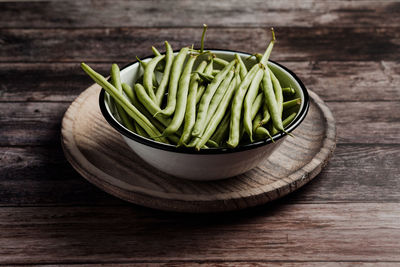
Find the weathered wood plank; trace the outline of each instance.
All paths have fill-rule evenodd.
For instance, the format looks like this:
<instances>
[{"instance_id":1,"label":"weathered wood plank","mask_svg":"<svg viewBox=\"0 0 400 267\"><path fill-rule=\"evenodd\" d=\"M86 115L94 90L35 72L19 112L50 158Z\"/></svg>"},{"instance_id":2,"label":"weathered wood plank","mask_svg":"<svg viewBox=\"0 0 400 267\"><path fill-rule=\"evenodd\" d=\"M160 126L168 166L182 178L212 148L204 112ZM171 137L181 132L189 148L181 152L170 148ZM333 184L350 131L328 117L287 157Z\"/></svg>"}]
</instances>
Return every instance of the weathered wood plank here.
<instances>
[{"instance_id":1,"label":"weathered wood plank","mask_svg":"<svg viewBox=\"0 0 400 267\"><path fill-rule=\"evenodd\" d=\"M0 86L0 101L72 101L89 85L92 80L82 71L78 63L14 63L0 63L0 76L2 79ZM111 64L90 64L100 72L106 74L111 66Z\"/></svg>"},{"instance_id":2,"label":"weathered wood plank","mask_svg":"<svg viewBox=\"0 0 400 267\"><path fill-rule=\"evenodd\" d=\"M344 266L349 267L353 266L370 267L397 267L400 262L375 262L333 261L330 262L326 261L316 261L312 262L308 261L286 261L282 260L272 261L248 261L244 260L234 261L214 260L210 261L198 261L194 262L189 260L190 261L174 261L151 263L146 261L144 262L116 263L102 263L101 266L125 267L128 266L145 266L147 267L164 266L172 267L177 266L183 266L206 267L214 266L223 267L235 267L239 266L244 267L274 266L295 267L301 267L305 266L312 267L317 267L324 266L329 267ZM94 263L78 264L72 263L74 264L39 264L34 266L43 267L59 267L74 266L78 267L87 266L97 266L98 264ZM23 267L32 266L30 265L17 265Z\"/></svg>"},{"instance_id":3,"label":"weathered wood plank","mask_svg":"<svg viewBox=\"0 0 400 267\"><path fill-rule=\"evenodd\" d=\"M271 261L250 261L246 260L230 261L226 261L222 260L200 261L193 262L189 260L187 261L151 262L146 261L142 262L138 261L127 263L101 263L101 266L107 267L110 266L116 267L139 266L153 267L160 266L169 266L167 267L182 266L207 267L213 266L224 267L238 267L236 266L245 267L273 266L296 267L301 267L305 266L312 267L318 267L323 266L332 267L341 266L350 267L354 266L369 267L395 267L399 266L399 262L388 262L382 261L378 262L344 261L287 261L283 260ZM35 264L35 266L44 267L61 267L74 266L78 267L89 266L97 266L100 264L92 263L79 264L74 263L70 264ZM17 265L24 267L33 266L31 265Z\"/></svg>"},{"instance_id":4,"label":"weathered wood plank","mask_svg":"<svg viewBox=\"0 0 400 267\"><path fill-rule=\"evenodd\" d=\"M338 145L332 158L325 169L321 172L317 178L310 182L310 184L287 197L286 201L304 202L306 203L331 202L398 202L400 199L400 192L394 188L400 188L400 167L398 163L400 160L400 146L385 146L345 145Z\"/></svg>"},{"instance_id":5,"label":"weathered wood plank","mask_svg":"<svg viewBox=\"0 0 400 267\"><path fill-rule=\"evenodd\" d=\"M113 61L122 62L130 61L137 56L141 57L151 54L150 49L152 45L162 48L164 41L168 40L175 49L193 44L199 45L201 34L201 28L108 28L104 29L49 29L45 31L38 29L0 29L0 36L2 44L0 48L0 61L7 62L79 62L84 61L107 62ZM395 28L307 28L277 27L276 30L278 41L270 58L274 60L303 61L321 61L328 60L343 61L400 60L400 32ZM270 39L270 32L264 28L210 28L207 34L206 47L212 48L245 51L251 53L264 51Z\"/></svg>"},{"instance_id":6,"label":"weathered wood plank","mask_svg":"<svg viewBox=\"0 0 400 267\"><path fill-rule=\"evenodd\" d=\"M338 143L370 143L368 144L380 143L388 144L395 143L399 144L400 130L400 114L394 115L399 112L400 102L330 102L328 105L334 114L337 124Z\"/></svg>"},{"instance_id":7,"label":"weathered wood plank","mask_svg":"<svg viewBox=\"0 0 400 267\"><path fill-rule=\"evenodd\" d=\"M84 1L53 1L0 3L1 16L0 23L1 27L24 28L85 27L169 27L200 27L204 22L211 26L226 27L249 27L292 26L311 27L315 26L342 27L370 27L399 25L399 3L395 1L324 1L320 0L290 1L290 4L280 1L243 1L239 0L229 1L171 1L167 0L157 1L128 1L124 0L95 2L88 0Z\"/></svg>"},{"instance_id":8,"label":"weathered wood plank","mask_svg":"<svg viewBox=\"0 0 400 267\"><path fill-rule=\"evenodd\" d=\"M0 148L0 206L48 205L53 206L82 205L96 205L103 206L128 204L106 194L91 185L72 169L66 160L60 148L56 147L27 147L23 148L7 147ZM317 178L303 188L283 199L282 202L294 203L370 202L400 202L400 159L399 146L385 146L373 145L369 146L357 145L339 145L328 165Z\"/></svg>"},{"instance_id":9,"label":"weathered wood plank","mask_svg":"<svg viewBox=\"0 0 400 267\"><path fill-rule=\"evenodd\" d=\"M337 123L338 138L338 142L343 144L347 143L382 144L400 144L400 113L395 111L399 110L400 101L386 102L379 102L329 102L328 105L333 112ZM50 145L59 144L60 136L60 126L62 117L70 103L42 102L3 102L0 106L0 123L1 127L0 142L0 146L29 145Z\"/></svg>"},{"instance_id":10,"label":"weathered wood plank","mask_svg":"<svg viewBox=\"0 0 400 267\"><path fill-rule=\"evenodd\" d=\"M279 62L286 66L297 74L308 88L314 91L325 101L369 101L400 100L400 63L395 61L367 62L318 61L304 62L283 61ZM91 80L81 69L78 63L0 63L0 76L2 80L0 87L0 101L72 101L90 84ZM109 72L111 62L109 63L95 63L89 64L94 68L105 75ZM122 61L119 66L125 66L130 61Z\"/></svg>"},{"instance_id":11,"label":"weathered wood plank","mask_svg":"<svg viewBox=\"0 0 400 267\"><path fill-rule=\"evenodd\" d=\"M1 164L0 169L0 205L5 206L36 205L54 205L58 206L73 205L121 205L128 204L105 193L85 180L69 165L62 152L61 146L50 147L0 148L0 160Z\"/></svg>"},{"instance_id":12,"label":"weathered wood plank","mask_svg":"<svg viewBox=\"0 0 400 267\"><path fill-rule=\"evenodd\" d=\"M400 261L399 225L400 215L400 203L364 204L313 204L273 205L237 213L200 216L166 213L131 207L52 207L4 208L0 209L0 220L3 231L0 232L0 263L5 264L30 263L69 263L132 262L207 261L216 261L222 259L226 261L303 261Z\"/></svg>"},{"instance_id":13,"label":"weathered wood plank","mask_svg":"<svg viewBox=\"0 0 400 267\"><path fill-rule=\"evenodd\" d=\"M60 140L60 131L62 117L69 105L69 103L29 103L19 102L15 103L5 102L0 105L0 122L1 128L0 141L0 145L38 145L59 144Z\"/></svg>"}]
</instances>

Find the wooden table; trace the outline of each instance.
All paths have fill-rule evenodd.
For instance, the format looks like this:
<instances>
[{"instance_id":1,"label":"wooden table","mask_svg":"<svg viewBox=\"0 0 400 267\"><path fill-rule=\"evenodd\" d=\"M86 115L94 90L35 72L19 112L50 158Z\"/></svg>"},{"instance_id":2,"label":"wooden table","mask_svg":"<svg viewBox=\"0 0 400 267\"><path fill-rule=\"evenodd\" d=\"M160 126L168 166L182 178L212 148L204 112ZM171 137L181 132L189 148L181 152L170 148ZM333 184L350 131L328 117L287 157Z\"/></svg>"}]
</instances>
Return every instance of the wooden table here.
<instances>
[{"instance_id":1,"label":"wooden table","mask_svg":"<svg viewBox=\"0 0 400 267\"><path fill-rule=\"evenodd\" d=\"M261 265L314 266L343 264L373 266L377 263L397 267L400 263L400 3L396 1L272 1L162 1L28 1L0 2L0 264L68 264L145 265L195 265L246 266ZM309 88L321 96L331 109L337 120L338 142L334 157L318 177L300 190L276 202L244 211L224 214L202 215L175 214L147 209L124 202L101 191L78 175L65 159L60 144L60 123L65 110L81 91L93 83L78 66L84 60L106 75L113 61L122 65L151 53L150 48L153 44L162 49L163 40L168 40L176 48L200 40L202 23L210 25L205 46L252 52L261 52L269 40L268 27L275 26L278 42L271 57L295 71Z\"/></svg>"}]
</instances>

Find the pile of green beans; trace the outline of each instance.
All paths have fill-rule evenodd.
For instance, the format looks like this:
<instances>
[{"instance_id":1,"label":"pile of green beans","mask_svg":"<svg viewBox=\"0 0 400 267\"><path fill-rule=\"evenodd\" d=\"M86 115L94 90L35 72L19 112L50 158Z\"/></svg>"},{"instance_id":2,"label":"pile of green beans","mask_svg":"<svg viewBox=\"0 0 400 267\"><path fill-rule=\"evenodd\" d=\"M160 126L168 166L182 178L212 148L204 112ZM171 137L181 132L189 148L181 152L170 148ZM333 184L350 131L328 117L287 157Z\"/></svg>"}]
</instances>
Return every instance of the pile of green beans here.
<instances>
[{"instance_id":1,"label":"pile of green beans","mask_svg":"<svg viewBox=\"0 0 400 267\"><path fill-rule=\"evenodd\" d=\"M84 63L81 66L86 73L107 92L105 99L115 118L129 130L146 138L152 139L156 141L179 146L191 147L197 150L215 147L220 148L231 148L269 138L280 132L285 132L285 128L290 124L295 117L301 103L300 98L296 98L296 91L291 87L283 87L273 71L268 67L268 61L275 42L275 36L272 28L272 39L264 54L254 54L257 62L248 69L247 59L242 59L237 53L233 60L229 62L203 49L206 25L203 32L200 51L187 47L182 48L175 55L169 43L165 42L165 54L160 53L155 47L151 47L155 56L147 62L139 61L142 72L133 84L121 83L120 70L116 64L112 64L110 79L108 80Z\"/></svg>"}]
</instances>

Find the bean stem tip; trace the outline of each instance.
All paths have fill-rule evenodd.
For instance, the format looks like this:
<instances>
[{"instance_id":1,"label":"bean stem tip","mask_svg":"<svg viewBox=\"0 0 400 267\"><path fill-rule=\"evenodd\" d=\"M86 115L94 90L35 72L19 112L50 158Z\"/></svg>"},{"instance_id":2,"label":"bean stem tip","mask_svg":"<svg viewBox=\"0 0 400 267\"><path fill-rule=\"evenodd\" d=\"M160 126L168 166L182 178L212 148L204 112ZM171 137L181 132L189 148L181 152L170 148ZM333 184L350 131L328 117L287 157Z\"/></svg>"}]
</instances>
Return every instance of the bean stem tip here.
<instances>
[{"instance_id":1,"label":"bean stem tip","mask_svg":"<svg viewBox=\"0 0 400 267\"><path fill-rule=\"evenodd\" d=\"M272 35L272 41L275 42L276 41L275 32L273 27L271 27L271 30L270 28Z\"/></svg>"}]
</instances>

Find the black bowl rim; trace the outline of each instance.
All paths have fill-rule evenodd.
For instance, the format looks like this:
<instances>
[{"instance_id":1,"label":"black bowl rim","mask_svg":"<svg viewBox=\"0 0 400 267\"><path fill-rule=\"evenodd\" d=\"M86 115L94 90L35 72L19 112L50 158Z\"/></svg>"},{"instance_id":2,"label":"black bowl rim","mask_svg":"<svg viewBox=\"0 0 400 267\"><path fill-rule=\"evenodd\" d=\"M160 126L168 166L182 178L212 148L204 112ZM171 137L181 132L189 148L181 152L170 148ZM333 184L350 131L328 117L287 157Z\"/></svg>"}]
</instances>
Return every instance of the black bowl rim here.
<instances>
[{"instance_id":1,"label":"black bowl rim","mask_svg":"<svg viewBox=\"0 0 400 267\"><path fill-rule=\"evenodd\" d=\"M115 129L124 136L137 142L154 148L172 152L190 154L222 154L239 152L257 148L272 143L271 138L244 145L239 146L235 148L214 148L202 149L198 151L193 148L185 147L184 146L178 147L174 145L158 142L141 136L123 127L108 111L105 105L104 96L106 91L102 88L99 95L99 101L100 109L107 122ZM309 95L307 90L302 81L298 78L296 74L286 67L274 61L269 60L289 73L297 81L300 86L304 96L304 104L297 117L286 129L286 133L279 133L273 136L275 142L284 137L298 127L307 115L309 108ZM210 51L214 51L238 53L251 56L249 53L224 49L207 49ZM121 71L126 68L134 64L138 63L138 61L134 61L121 68ZM143 58L142 60L154 57L153 55Z\"/></svg>"}]
</instances>

